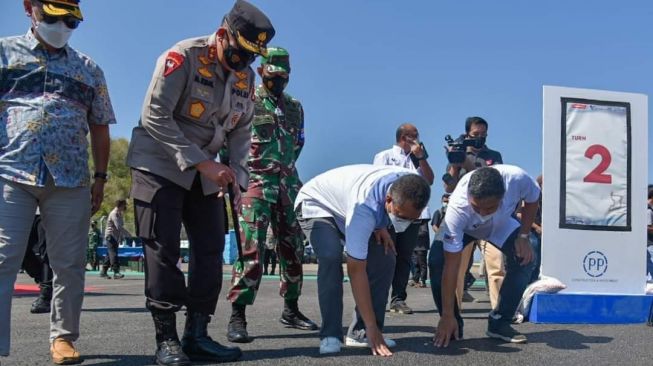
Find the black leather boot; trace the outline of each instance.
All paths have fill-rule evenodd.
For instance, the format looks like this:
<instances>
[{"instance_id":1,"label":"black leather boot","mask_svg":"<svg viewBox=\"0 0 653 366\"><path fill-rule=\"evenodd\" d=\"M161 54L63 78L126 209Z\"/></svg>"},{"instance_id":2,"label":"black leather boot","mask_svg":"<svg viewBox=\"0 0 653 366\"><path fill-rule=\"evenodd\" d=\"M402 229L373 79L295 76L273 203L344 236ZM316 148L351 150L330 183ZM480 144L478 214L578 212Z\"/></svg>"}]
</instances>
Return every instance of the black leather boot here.
<instances>
[{"instance_id":1,"label":"black leather boot","mask_svg":"<svg viewBox=\"0 0 653 366\"><path fill-rule=\"evenodd\" d=\"M214 341L208 336L207 327L211 316L195 312L187 312L184 334L182 338L182 349L192 361L215 362L233 362L237 360L242 356L242 352L239 348L224 346Z\"/></svg>"},{"instance_id":2,"label":"black leather boot","mask_svg":"<svg viewBox=\"0 0 653 366\"><path fill-rule=\"evenodd\" d=\"M43 313L49 313L51 309L52 287L52 281L48 282L43 282L39 284L40 293L36 300L32 303L31 307L30 312L34 314Z\"/></svg>"},{"instance_id":3,"label":"black leather boot","mask_svg":"<svg viewBox=\"0 0 653 366\"><path fill-rule=\"evenodd\" d=\"M228 341L236 343L249 343L253 341L253 338L250 338L247 331L247 324L245 314L246 305L243 305L232 303L232 312L228 326L227 337Z\"/></svg>"},{"instance_id":4,"label":"black leather boot","mask_svg":"<svg viewBox=\"0 0 653 366\"><path fill-rule=\"evenodd\" d=\"M176 320L175 313L152 312L152 314L155 326L157 347L156 354L156 361L158 365L167 366L186 366L191 365L190 360L182 350L178 337L176 329Z\"/></svg>"},{"instance_id":5,"label":"black leather boot","mask_svg":"<svg viewBox=\"0 0 653 366\"><path fill-rule=\"evenodd\" d=\"M304 330L317 330L318 326L312 321L305 316L299 311L297 299L292 300L285 300L284 305L284 309L282 313L281 317L279 321L288 327Z\"/></svg>"}]
</instances>

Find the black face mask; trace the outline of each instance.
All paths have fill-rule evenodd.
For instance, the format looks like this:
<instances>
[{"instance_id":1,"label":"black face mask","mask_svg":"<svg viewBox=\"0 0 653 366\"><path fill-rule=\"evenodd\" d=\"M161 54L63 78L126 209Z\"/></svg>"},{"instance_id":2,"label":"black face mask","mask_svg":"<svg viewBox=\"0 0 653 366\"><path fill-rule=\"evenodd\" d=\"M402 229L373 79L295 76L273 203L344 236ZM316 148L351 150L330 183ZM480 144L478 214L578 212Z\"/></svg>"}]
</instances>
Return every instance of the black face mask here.
<instances>
[{"instance_id":1,"label":"black face mask","mask_svg":"<svg viewBox=\"0 0 653 366\"><path fill-rule=\"evenodd\" d=\"M265 87L269 92L275 96L281 96L284 90L288 83L289 78L284 78L278 75L271 77L263 77L262 79Z\"/></svg>"},{"instance_id":2,"label":"black face mask","mask_svg":"<svg viewBox=\"0 0 653 366\"><path fill-rule=\"evenodd\" d=\"M242 71L252 64L256 57L256 54L243 51L235 47L230 44L229 43L227 47L224 51L224 56L225 62L227 66L237 72Z\"/></svg>"}]
</instances>

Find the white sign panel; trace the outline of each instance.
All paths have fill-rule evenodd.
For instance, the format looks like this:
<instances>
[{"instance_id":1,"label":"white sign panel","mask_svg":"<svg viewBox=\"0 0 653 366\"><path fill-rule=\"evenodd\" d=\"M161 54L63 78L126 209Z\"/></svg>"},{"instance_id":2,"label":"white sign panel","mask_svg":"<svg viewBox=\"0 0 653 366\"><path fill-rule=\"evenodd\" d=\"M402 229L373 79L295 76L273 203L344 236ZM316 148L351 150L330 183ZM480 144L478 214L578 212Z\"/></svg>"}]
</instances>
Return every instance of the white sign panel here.
<instances>
[{"instance_id":1,"label":"white sign panel","mask_svg":"<svg viewBox=\"0 0 653 366\"><path fill-rule=\"evenodd\" d=\"M593 230L630 230L630 137L630 103L614 103L573 98L562 98L562 120L561 133L562 152L560 163L562 168L560 204L561 206L560 227Z\"/></svg>"},{"instance_id":2,"label":"white sign panel","mask_svg":"<svg viewBox=\"0 0 653 366\"><path fill-rule=\"evenodd\" d=\"M566 292L614 294L643 294L645 287L646 224L644 220L646 212L645 200L647 187L647 96L636 94L554 87L544 87L543 164L543 236L542 273L559 279L568 286Z\"/></svg>"}]
</instances>

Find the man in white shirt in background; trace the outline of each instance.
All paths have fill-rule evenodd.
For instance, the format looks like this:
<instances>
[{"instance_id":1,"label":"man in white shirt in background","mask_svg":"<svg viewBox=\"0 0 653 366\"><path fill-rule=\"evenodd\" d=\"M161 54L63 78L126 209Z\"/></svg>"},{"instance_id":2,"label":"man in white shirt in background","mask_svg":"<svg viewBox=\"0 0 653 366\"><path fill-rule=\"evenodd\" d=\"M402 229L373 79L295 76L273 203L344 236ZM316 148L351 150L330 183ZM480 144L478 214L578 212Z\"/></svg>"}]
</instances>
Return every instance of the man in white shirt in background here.
<instances>
[{"instance_id":1,"label":"man in white shirt in background","mask_svg":"<svg viewBox=\"0 0 653 366\"><path fill-rule=\"evenodd\" d=\"M331 170L316 177L306 183L299 192L295 204L299 222L316 254L318 261L318 297L322 321L320 332L320 354L338 353L342 345L343 286L342 243L344 238L347 255L347 272L350 279L356 307L353 320L347 335L347 345L370 347L374 355L389 356L394 342L383 337L382 333L389 290L392 280L396 258L395 245L387 229L391 228L398 233L403 232L415 220L419 218L430 197L430 186L423 178L411 171L403 168L368 165L352 165Z\"/></svg>"},{"instance_id":2,"label":"man in white shirt in background","mask_svg":"<svg viewBox=\"0 0 653 366\"><path fill-rule=\"evenodd\" d=\"M487 336L513 343L526 343L526 337L511 327L512 318L533 271L534 254L529 241L529 233L537 211L540 190L535 180L519 167L508 165L496 165L477 169L461 178L450 198L443 224L443 246L438 250L432 248L429 258L429 268L431 275L432 294L440 315L440 319L434 339L435 346L448 346L451 339L461 339L463 332L463 322L458 309L455 292L463 247L478 239L485 240L500 249L505 256L506 275L499 293L499 302L489 315ZM521 224L513 215L515 208L523 200Z\"/></svg>"},{"instance_id":3,"label":"man in white shirt in background","mask_svg":"<svg viewBox=\"0 0 653 366\"><path fill-rule=\"evenodd\" d=\"M404 123L396 129L396 142L391 149L382 151L375 155L373 165L399 166L415 172L425 178L429 185L433 185L434 175L430 165L427 160L428 156L423 144L419 142L419 133L416 127L409 123ZM411 225L402 233L397 233L390 231L397 248L397 254L395 270L392 287L390 311L405 314L412 314L412 310L406 303L407 294L406 289L409 280L412 254L417 243L420 226L424 226L423 231L428 232L428 222L431 216L427 206L420 215L421 220Z\"/></svg>"}]
</instances>

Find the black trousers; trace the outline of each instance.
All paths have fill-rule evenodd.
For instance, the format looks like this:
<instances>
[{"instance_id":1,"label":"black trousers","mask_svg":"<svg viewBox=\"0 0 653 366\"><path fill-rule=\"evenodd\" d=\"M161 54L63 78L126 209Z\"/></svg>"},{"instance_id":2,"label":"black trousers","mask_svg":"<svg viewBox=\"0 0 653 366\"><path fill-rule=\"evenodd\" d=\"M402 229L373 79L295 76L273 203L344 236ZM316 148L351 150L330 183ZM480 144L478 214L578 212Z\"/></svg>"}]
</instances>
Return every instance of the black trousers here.
<instances>
[{"instance_id":1,"label":"black trousers","mask_svg":"<svg viewBox=\"0 0 653 366\"><path fill-rule=\"evenodd\" d=\"M145 257L145 285L146 307L152 312L177 312L184 305L188 311L210 315L214 314L222 284L222 255L224 247L225 223L222 198L218 198L216 194L204 195L198 175L189 191L159 176L141 171L132 171L132 192L137 191L134 200L137 235L142 239ZM188 287L181 269L176 268L180 255L180 235L182 222L185 227L189 242L189 260ZM147 188L156 190L150 202L137 199Z\"/></svg>"},{"instance_id":2,"label":"black trousers","mask_svg":"<svg viewBox=\"0 0 653 366\"><path fill-rule=\"evenodd\" d=\"M500 290L498 303L496 307L493 311L502 316L498 321L507 323L511 322L522 296L524 291L528 285L534 266L534 261L522 266L519 258L517 258L515 250L515 242L518 236L519 227L508 237L500 249L504 255L504 259L506 270L506 275ZM432 295L437 309L440 315L442 314L442 286L443 272L445 260L444 255L444 249L441 241L434 241L434 245L431 248L429 256L429 265ZM462 334L463 319L460 313L457 302L454 300L454 314L457 320ZM469 245L477 239L465 234L463 235L463 247Z\"/></svg>"},{"instance_id":3,"label":"black trousers","mask_svg":"<svg viewBox=\"0 0 653 366\"><path fill-rule=\"evenodd\" d=\"M104 260L103 265L103 269L105 272L111 267L115 274L120 271L120 265L118 257L118 250L119 244L115 238L110 236L105 239L107 250L107 256Z\"/></svg>"},{"instance_id":4,"label":"black trousers","mask_svg":"<svg viewBox=\"0 0 653 366\"><path fill-rule=\"evenodd\" d=\"M29 276L33 278L35 282L39 284L44 283L51 282L53 278L53 273L49 263L49 261L46 249L45 234L41 226L40 216L37 215L34 220L28 241L28 243L21 267L22 267Z\"/></svg>"},{"instance_id":5,"label":"black trousers","mask_svg":"<svg viewBox=\"0 0 653 366\"><path fill-rule=\"evenodd\" d=\"M391 298L391 305L398 301L405 301L407 297L406 288L410 276L411 260L412 255L417 242L417 236L421 223L412 223L403 233L395 233L393 229L390 230L395 246L397 253L394 275L392 283Z\"/></svg>"},{"instance_id":6,"label":"black trousers","mask_svg":"<svg viewBox=\"0 0 653 366\"><path fill-rule=\"evenodd\" d=\"M427 250L415 250L414 255L416 260L415 273L414 271L413 281L417 283L418 281L425 285L427 278L428 265L427 262Z\"/></svg>"},{"instance_id":7,"label":"black trousers","mask_svg":"<svg viewBox=\"0 0 653 366\"><path fill-rule=\"evenodd\" d=\"M266 248L264 252L264 273L266 274L271 273L269 274L274 274L276 268L277 262L277 257L276 253L274 249L268 249ZM268 267L271 262L271 268L272 266L271 272L268 272Z\"/></svg>"}]
</instances>

